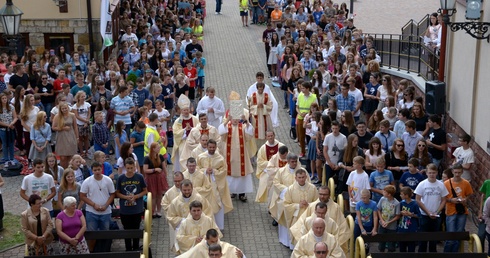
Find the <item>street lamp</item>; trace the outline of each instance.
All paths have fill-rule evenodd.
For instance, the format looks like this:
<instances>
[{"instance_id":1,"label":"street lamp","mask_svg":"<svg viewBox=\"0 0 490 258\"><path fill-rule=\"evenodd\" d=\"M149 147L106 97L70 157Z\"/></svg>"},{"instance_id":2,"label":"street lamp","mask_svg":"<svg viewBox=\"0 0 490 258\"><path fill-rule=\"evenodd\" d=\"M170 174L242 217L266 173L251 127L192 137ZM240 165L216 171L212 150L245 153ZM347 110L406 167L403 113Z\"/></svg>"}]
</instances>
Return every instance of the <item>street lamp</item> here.
<instances>
[{"instance_id":1,"label":"street lamp","mask_svg":"<svg viewBox=\"0 0 490 258\"><path fill-rule=\"evenodd\" d=\"M490 22L476 22L471 20L479 20L481 16L482 2L484 0L466 0L467 5L465 18L471 21L461 22L450 22L450 17L456 13L455 5L457 0L440 0L441 8L439 11L443 16L443 20L444 24L448 26L454 32L461 30L465 31L473 37L479 40L485 39L490 43L490 36L489 32Z\"/></svg>"},{"instance_id":2,"label":"street lamp","mask_svg":"<svg viewBox=\"0 0 490 258\"><path fill-rule=\"evenodd\" d=\"M0 20L4 29L4 33L3 37L8 41L11 48L15 49L17 45L16 43L18 39L22 37L19 32L21 17L23 13L20 9L13 5L12 0L6 0L6 4L0 10Z\"/></svg>"}]
</instances>

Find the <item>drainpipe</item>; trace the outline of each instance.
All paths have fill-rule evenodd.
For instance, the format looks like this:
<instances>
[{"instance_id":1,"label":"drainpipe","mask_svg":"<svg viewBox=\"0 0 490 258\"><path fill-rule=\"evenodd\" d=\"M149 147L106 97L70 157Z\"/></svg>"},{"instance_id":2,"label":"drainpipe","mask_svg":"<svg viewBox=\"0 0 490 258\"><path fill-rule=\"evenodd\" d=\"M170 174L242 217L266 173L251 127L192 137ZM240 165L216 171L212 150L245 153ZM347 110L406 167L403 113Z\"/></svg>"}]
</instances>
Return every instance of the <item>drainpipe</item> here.
<instances>
[{"instance_id":1,"label":"drainpipe","mask_svg":"<svg viewBox=\"0 0 490 258\"><path fill-rule=\"evenodd\" d=\"M91 0L87 0L87 5L88 23L88 28L89 40L90 56L92 59L93 61L95 58L95 54L94 56L95 51L93 50L95 50L93 34L93 23L91 5Z\"/></svg>"}]
</instances>

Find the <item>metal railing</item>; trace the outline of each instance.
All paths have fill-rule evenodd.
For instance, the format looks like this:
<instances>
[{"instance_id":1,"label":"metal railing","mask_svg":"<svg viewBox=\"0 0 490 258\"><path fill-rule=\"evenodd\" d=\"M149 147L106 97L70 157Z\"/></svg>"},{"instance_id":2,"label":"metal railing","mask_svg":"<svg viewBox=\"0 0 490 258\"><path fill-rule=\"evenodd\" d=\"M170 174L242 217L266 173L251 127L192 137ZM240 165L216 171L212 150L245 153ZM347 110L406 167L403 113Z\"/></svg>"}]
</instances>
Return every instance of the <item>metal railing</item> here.
<instances>
[{"instance_id":1,"label":"metal railing","mask_svg":"<svg viewBox=\"0 0 490 258\"><path fill-rule=\"evenodd\" d=\"M415 35L387 34L366 34L373 37L376 50L381 59L380 66L384 67L393 68L400 70L405 70L409 73L415 73L427 80L432 80L437 79L438 74L439 54L424 44L423 36Z\"/></svg>"}]
</instances>

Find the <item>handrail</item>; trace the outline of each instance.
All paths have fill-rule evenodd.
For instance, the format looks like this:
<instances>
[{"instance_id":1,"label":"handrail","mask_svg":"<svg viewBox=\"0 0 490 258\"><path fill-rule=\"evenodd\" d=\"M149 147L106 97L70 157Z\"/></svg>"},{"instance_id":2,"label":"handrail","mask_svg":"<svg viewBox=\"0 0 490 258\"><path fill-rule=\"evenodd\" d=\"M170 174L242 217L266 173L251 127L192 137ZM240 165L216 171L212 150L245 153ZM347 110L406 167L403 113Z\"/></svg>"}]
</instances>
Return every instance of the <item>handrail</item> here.
<instances>
[{"instance_id":1,"label":"handrail","mask_svg":"<svg viewBox=\"0 0 490 258\"><path fill-rule=\"evenodd\" d=\"M152 224L153 207L152 198L152 194L153 193L149 192L147 194L147 208L149 211L150 216L147 218L145 216L145 219L147 219L151 222L149 222L150 224L150 229Z\"/></svg>"},{"instance_id":2,"label":"handrail","mask_svg":"<svg viewBox=\"0 0 490 258\"><path fill-rule=\"evenodd\" d=\"M342 194L339 194L337 197L337 203L340 207L343 213L345 212L344 203L344 199Z\"/></svg>"},{"instance_id":3,"label":"handrail","mask_svg":"<svg viewBox=\"0 0 490 258\"><path fill-rule=\"evenodd\" d=\"M150 243L149 240L149 234L148 232L144 232L143 239L143 254L147 257L149 257L149 247Z\"/></svg>"},{"instance_id":4,"label":"handrail","mask_svg":"<svg viewBox=\"0 0 490 258\"><path fill-rule=\"evenodd\" d=\"M480 238L479 239L478 235L473 233L474 234L470 234L470 240L468 241L469 245L468 247L468 251L472 253L475 252L475 247L476 249L476 253L482 253L483 251L483 250ZM464 245L459 245L462 246Z\"/></svg>"},{"instance_id":5,"label":"handrail","mask_svg":"<svg viewBox=\"0 0 490 258\"><path fill-rule=\"evenodd\" d=\"M354 245L355 244L354 239L354 233L355 223L353 217L350 215L349 214L346 218L349 228L349 233L350 235L349 240L349 244L350 258L355 258L355 254L354 252L356 249Z\"/></svg>"},{"instance_id":6,"label":"handrail","mask_svg":"<svg viewBox=\"0 0 490 258\"><path fill-rule=\"evenodd\" d=\"M333 201L335 198L335 182L333 178L330 178L328 181L328 186L330 190L330 196Z\"/></svg>"},{"instance_id":7,"label":"handrail","mask_svg":"<svg viewBox=\"0 0 490 258\"><path fill-rule=\"evenodd\" d=\"M360 236L356 238L355 254L354 258L366 258L366 253L364 239Z\"/></svg>"}]
</instances>

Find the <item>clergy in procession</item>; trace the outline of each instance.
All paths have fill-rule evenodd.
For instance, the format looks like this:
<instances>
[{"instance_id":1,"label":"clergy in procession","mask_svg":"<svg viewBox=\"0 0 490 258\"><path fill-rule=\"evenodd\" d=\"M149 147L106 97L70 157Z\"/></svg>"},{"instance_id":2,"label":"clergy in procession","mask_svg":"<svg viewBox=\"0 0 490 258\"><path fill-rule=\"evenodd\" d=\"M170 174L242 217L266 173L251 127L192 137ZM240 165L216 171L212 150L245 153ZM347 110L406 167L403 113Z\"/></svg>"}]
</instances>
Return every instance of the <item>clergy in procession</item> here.
<instances>
[{"instance_id":1,"label":"clergy in procession","mask_svg":"<svg viewBox=\"0 0 490 258\"><path fill-rule=\"evenodd\" d=\"M320 218L314 219L312 228L306 235L302 236L296 245L290 258L311 257L315 257L314 248L313 248L317 242L321 242L325 243L328 247L328 252L327 257L338 258L346 258L344 251L342 250L335 237L331 234L325 231L325 221Z\"/></svg>"},{"instance_id":2,"label":"clergy in procession","mask_svg":"<svg viewBox=\"0 0 490 258\"><path fill-rule=\"evenodd\" d=\"M187 161L186 166L187 169L183 172L184 178L190 180L193 186L193 191L197 191L200 195L208 201L211 207L213 214L219 211L219 206L215 203L216 199L213 195L212 187L210 182L205 174L197 170L197 163L195 158L190 157Z\"/></svg>"},{"instance_id":3,"label":"clergy in procession","mask_svg":"<svg viewBox=\"0 0 490 258\"><path fill-rule=\"evenodd\" d=\"M207 151L207 144L209 139L209 135L205 134L200 135L199 144L196 148L193 149L191 153L191 157L195 158L197 161L197 157L201 154Z\"/></svg>"},{"instance_id":4,"label":"clergy in procession","mask_svg":"<svg viewBox=\"0 0 490 258\"><path fill-rule=\"evenodd\" d=\"M272 195L274 191L271 188L273 184L273 181L278 170L282 168L288 164L287 160L287 156L289 153L288 147L284 145L284 146L279 147L279 152L272 156L267 165L266 170L267 174L268 174L267 178L265 191L267 191L266 195L267 197L267 207L270 207ZM259 180L259 186L257 192L262 191L263 186L261 185L265 183ZM277 223L274 219L273 225L277 227Z\"/></svg>"},{"instance_id":5,"label":"clergy in procession","mask_svg":"<svg viewBox=\"0 0 490 258\"><path fill-rule=\"evenodd\" d=\"M239 198L242 202L246 202L247 198L245 194L253 192L253 184L252 177L253 169L250 158L251 158L251 152L247 145L253 141L253 126L245 118L243 112L243 101L239 99L238 93L230 95L230 104L229 121L225 124L220 125L219 132L222 138L224 148L222 151L226 162L227 172L227 179L232 197L233 199L238 194Z\"/></svg>"},{"instance_id":6,"label":"clergy in procession","mask_svg":"<svg viewBox=\"0 0 490 258\"><path fill-rule=\"evenodd\" d=\"M257 91L253 93L248 102L249 104L250 113L252 118L252 122L254 129L254 138L257 139L257 146L261 146L265 142L266 138L266 131L272 129L272 124L270 114L272 110L272 102L268 93L264 92L265 83L256 83Z\"/></svg>"},{"instance_id":7,"label":"clergy in procession","mask_svg":"<svg viewBox=\"0 0 490 258\"><path fill-rule=\"evenodd\" d=\"M327 207L326 203L318 202L315 206L315 213L308 217L301 216L290 228L290 231L292 239L292 244L296 244L302 236L308 233L312 227L313 222L315 218L321 218L325 220L325 224L326 226L325 231L333 235L338 239L339 235L339 231L337 223L332 219L328 217L327 212Z\"/></svg>"},{"instance_id":8,"label":"clergy in procession","mask_svg":"<svg viewBox=\"0 0 490 258\"><path fill-rule=\"evenodd\" d=\"M189 204L193 201L200 201L203 206L203 212L208 216L212 218L213 216L210 206L207 200L203 198L200 194L193 190L193 186L191 181L187 179L184 179L181 184L181 190L182 194L175 198L171 203L168 209L167 216L168 221L171 225L172 229L176 230L179 226L183 219L185 219L189 213Z\"/></svg>"},{"instance_id":9,"label":"clergy in procession","mask_svg":"<svg viewBox=\"0 0 490 258\"><path fill-rule=\"evenodd\" d=\"M144 134L144 156L148 156L148 155L150 151L150 147L153 142L157 142L160 146L160 150L159 154L161 155L165 155L167 151L165 146L162 140L159 132L161 129L161 124L156 113L152 113L148 116L149 122L149 123L146 127Z\"/></svg>"},{"instance_id":10,"label":"clergy in procession","mask_svg":"<svg viewBox=\"0 0 490 258\"><path fill-rule=\"evenodd\" d=\"M179 172L175 172L173 175L173 179L174 185L168 190L167 191L163 197L161 203L164 214L165 217L168 218L168 215L167 215L169 207L172 201L180 195L181 195L181 183L184 179L183 173ZM175 231L172 227L169 220L167 219L169 227L169 231L170 245L171 249L174 246L175 242Z\"/></svg>"},{"instance_id":11,"label":"clergy in procession","mask_svg":"<svg viewBox=\"0 0 490 258\"><path fill-rule=\"evenodd\" d=\"M264 92L268 94L270 99L271 99L273 105L272 110L270 114L271 120L273 127L278 127L280 126L280 122L278 118L278 103L271 90L269 86L270 85L264 84L265 85L264 90ZM251 97L254 92L257 92L257 83L264 83L264 74L261 72L257 72L256 75L256 83L252 84L247 91L247 102ZM249 103L246 104L249 105Z\"/></svg>"},{"instance_id":12,"label":"clergy in procession","mask_svg":"<svg viewBox=\"0 0 490 258\"><path fill-rule=\"evenodd\" d=\"M327 186L322 186L318 189L319 193L319 198L315 202L311 203L306 211L301 216L304 220L314 214L317 203L321 202L326 203L327 207L327 216L333 220L337 223L339 233L338 236L338 241L345 253L348 251L348 241L350 237L350 232L349 228L348 223L344 215L343 208L331 199L330 188Z\"/></svg>"},{"instance_id":13,"label":"clergy in procession","mask_svg":"<svg viewBox=\"0 0 490 258\"><path fill-rule=\"evenodd\" d=\"M206 233L205 240L196 245L185 253L176 257L181 258L194 258L209 257L209 248L214 245L218 244L221 248L221 253L223 258L247 258L240 249L235 246L228 243L220 240L218 231L214 229L209 229Z\"/></svg>"},{"instance_id":14,"label":"clergy in procession","mask_svg":"<svg viewBox=\"0 0 490 258\"><path fill-rule=\"evenodd\" d=\"M172 162L174 167L174 171L181 171L180 160L181 153L184 148L185 142L190 133L191 129L197 125L199 121L197 117L193 116L190 112L190 107L191 103L189 99L185 94L181 94L178 100L178 106L180 109L180 116L174 123L172 127L174 138L174 145L172 149Z\"/></svg>"},{"instance_id":15,"label":"clergy in procession","mask_svg":"<svg viewBox=\"0 0 490 258\"><path fill-rule=\"evenodd\" d=\"M217 128L208 124L208 118L206 114L202 113L198 115L199 124L192 128L190 132L185 141L184 147L180 154L180 162L181 167L185 167L187 160L191 155L193 150L200 145L200 136L207 134L209 138L215 140L219 142L220 138Z\"/></svg>"},{"instance_id":16,"label":"clergy in procession","mask_svg":"<svg viewBox=\"0 0 490 258\"><path fill-rule=\"evenodd\" d=\"M189 208L190 213L187 217L181 224L176 233L176 240L175 251L178 255L184 253L199 243L205 238L206 232L210 229L215 229L218 233L221 239L222 235L213 219L209 217L202 213L202 203L198 201L194 201L190 203Z\"/></svg>"},{"instance_id":17,"label":"clergy in procession","mask_svg":"<svg viewBox=\"0 0 490 258\"><path fill-rule=\"evenodd\" d=\"M295 171L295 181L292 185L288 187L285 193L283 202L284 208L284 216L285 220L278 221L286 223L281 225L289 229L298 219L306 209L311 202L315 201L318 197L318 192L315 186L309 182L306 182L309 177L307 172L303 169ZM290 245L290 248L293 249L295 245Z\"/></svg>"},{"instance_id":18,"label":"clergy in procession","mask_svg":"<svg viewBox=\"0 0 490 258\"><path fill-rule=\"evenodd\" d=\"M279 239L280 243L288 247L291 247L291 241L289 235L289 228L284 225L287 225L285 216L284 211L284 203L285 194L289 186L293 185L295 179L296 171L301 170L306 171L300 166L297 155L290 152L287 156L288 165L284 166L285 167L279 169L276 174L273 181L273 193L271 198L271 202L269 208L272 217L279 223L278 227ZM307 181L309 182L309 177L307 177Z\"/></svg>"},{"instance_id":19,"label":"clergy in procession","mask_svg":"<svg viewBox=\"0 0 490 258\"><path fill-rule=\"evenodd\" d=\"M227 167L224 158L217 151L217 142L211 139L209 139L207 147L207 152L200 154L197 160L197 165L200 172L206 176L208 181L210 182L213 196L209 196L208 200L214 199L213 201L219 206L219 210L214 213L215 220L219 228L222 230L224 229L224 215L234 209L233 206L228 185L227 176Z\"/></svg>"},{"instance_id":20,"label":"clergy in procession","mask_svg":"<svg viewBox=\"0 0 490 258\"><path fill-rule=\"evenodd\" d=\"M259 185L255 201L261 203L265 203L268 199L268 190L270 186L268 182L272 182L272 177L269 181L269 175L267 171L267 166L270 160L274 155L278 153L280 147L284 146L283 144L275 139L275 134L273 130L268 130L266 133L266 143L259 148L257 155L257 163L256 176L259 180Z\"/></svg>"},{"instance_id":21,"label":"clergy in procession","mask_svg":"<svg viewBox=\"0 0 490 258\"><path fill-rule=\"evenodd\" d=\"M208 124L217 128L218 128L222 121L223 116L225 113L225 107L223 101L219 98L215 96L215 87L207 87L206 92L206 96L203 97L199 102L196 110L197 114L208 114Z\"/></svg>"}]
</instances>

